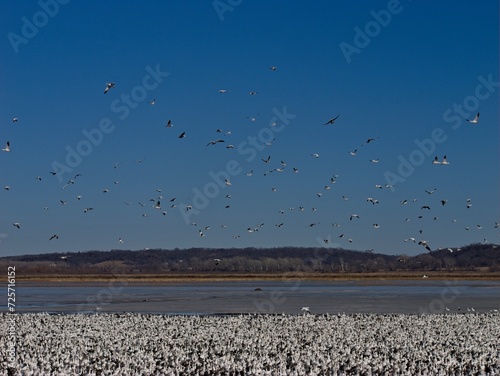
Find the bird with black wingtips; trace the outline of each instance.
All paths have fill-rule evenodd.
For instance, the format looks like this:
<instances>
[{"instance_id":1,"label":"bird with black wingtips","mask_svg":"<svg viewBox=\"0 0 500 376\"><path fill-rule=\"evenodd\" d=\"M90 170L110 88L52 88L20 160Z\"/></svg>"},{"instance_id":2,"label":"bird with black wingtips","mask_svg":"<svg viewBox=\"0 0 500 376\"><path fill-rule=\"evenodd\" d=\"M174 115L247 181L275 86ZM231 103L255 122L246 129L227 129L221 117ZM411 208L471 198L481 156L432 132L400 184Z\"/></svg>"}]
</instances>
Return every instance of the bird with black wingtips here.
<instances>
[{"instance_id":1,"label":"bird with black wingtips","mask_svg":"<svg viewBox=\"0 0 500 376\"><path fill-rule=\"evenodd\" d=\"M104 91L104 94L106 94L110 89L115 87L115 83L111 82L110 83L106 83L106 87Z\"/></svg>"},{"instance_id":2,"label":"bird with black wingtips","mask_svg":"<svg viewBox=\"0 0 500 376\"><path fill-rule=\"evenodd\" d=\"M429 251L431 251L431 249L429 245L428 246L428 241L424 240L422 240L417 243L420 245L421 245Z\"/></svg>"},{"instance_id":3,"label":"bird with black wingtips","mask_svg":"<svg viewBox=\"0 0 500 376\"><path fill-rule=\"evenodd\" d=\"M468 122L472 124L478 124L480 113L478 112L474 118L474 119L471 120L467 119L465 120Z\"/></svg>"}]
</instances>

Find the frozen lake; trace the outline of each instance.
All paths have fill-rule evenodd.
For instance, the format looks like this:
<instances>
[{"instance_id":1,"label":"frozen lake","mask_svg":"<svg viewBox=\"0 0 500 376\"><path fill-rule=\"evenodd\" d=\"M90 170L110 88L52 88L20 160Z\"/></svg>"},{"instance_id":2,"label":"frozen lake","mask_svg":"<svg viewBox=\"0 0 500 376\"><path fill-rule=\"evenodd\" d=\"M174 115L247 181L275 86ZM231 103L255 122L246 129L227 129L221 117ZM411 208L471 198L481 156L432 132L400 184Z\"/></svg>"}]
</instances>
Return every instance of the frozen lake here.
<instances>
[{"instance_id":1,"label":"frozen lake","mask_svg":"<svg viewBox=\"0 0 500 376\"><path fill-rule=\"evenodd\" d=\"M308 306L313 314L331 313L404 313L408 314L425 313L456 313L500 311L500 281L399 281L387 281L315 282L301 281L271 282L263 281L241 282L206 282L142 284L114 281L103 283L16 283L16 312L90 313L97 310L101 312L123 312L200 315L255 313L278 314L300 314L301 307ZM2 305L7 306L6 298L4 294Z\"/></svg>"}]
</instances>

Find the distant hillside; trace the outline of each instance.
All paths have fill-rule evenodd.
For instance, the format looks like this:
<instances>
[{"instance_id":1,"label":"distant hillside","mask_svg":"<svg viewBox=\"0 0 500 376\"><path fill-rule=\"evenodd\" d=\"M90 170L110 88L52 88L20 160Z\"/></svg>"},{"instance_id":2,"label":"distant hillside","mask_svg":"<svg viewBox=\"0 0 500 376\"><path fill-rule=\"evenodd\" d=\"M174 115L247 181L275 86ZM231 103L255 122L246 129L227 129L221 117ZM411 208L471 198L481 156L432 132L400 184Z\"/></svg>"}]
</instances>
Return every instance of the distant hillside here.
<instances>
[{"instance_id":1,"label":"distant hillside","mask_svg":"<svg viewBox=\"0 0 500 376\"><path fill-rule=\"evenodd\" d=\"M344 272L425 271L439 270L456 271L500 271L500 246L489 244L472 244L461 248L442 249L411 257L403 255L396 256L374 253L367 251L356 251L332 248L300 248L296 247L225 249L200 248L165 250L164 249L92 251L73 253L56 253L7 257L0 258L0 264L4 266L16 265L18 272L26 275L49 274L85 274L108 273L123 274L146 273L215 272L246 273L313 272L325 273Z\"/></svg>"}]
</instances>

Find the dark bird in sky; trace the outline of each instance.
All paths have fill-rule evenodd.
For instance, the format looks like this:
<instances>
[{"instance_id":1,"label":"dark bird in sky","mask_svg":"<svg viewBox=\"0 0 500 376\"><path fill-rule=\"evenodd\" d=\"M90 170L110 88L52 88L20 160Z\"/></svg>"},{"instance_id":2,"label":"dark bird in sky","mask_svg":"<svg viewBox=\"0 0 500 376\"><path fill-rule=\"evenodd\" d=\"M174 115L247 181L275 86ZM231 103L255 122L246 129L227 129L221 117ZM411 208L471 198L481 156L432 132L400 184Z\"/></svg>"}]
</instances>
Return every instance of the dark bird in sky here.
<instances>
[{"instance_id":1,"label":"dark bird in sky","mask_svg":"<svg viewBox=\"0 0 500 376\"><path fill-rule=\"evenodd\" d=\"M217 143L221 143L225 142L225 141L221 139L216 139L218 140L210 141L209 144L208 142L206 146L213 145L215 145Z\"/></svg>"},{"instance_id":2,"label":"dark bird in sky","mask_svg":"<svg viewBox=\"0 0 500 376\"><path fill-rule=\"evenodd\" d=\"M181 139L185 137L186 136L186 132L183 132L177 137Z\"/></svg>"},{"instance_id":3,"label":"dark bird in sky","mask_svg":"<svg viewBox=\"0 0 500 376\"><path fill-rule=\"evenodd\" d=\"M332 124L333 125L335 121L339 118L340 114L335 117L330 119L325 123L323 124L326 125Z\"/></svg>"}]
</instances>

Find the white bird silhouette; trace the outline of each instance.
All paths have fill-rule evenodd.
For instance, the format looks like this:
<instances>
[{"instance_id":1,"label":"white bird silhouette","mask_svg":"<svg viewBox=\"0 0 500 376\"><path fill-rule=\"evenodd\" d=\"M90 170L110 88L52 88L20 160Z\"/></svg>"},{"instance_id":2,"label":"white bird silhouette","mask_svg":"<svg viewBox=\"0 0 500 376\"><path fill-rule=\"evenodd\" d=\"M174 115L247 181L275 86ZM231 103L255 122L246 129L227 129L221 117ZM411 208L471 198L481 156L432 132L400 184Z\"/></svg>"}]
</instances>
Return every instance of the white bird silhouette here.
<instances>
[{"instance_id":1,"label":"white bird silhouette","mask_svg":"<svg viewBox=\"0 0 500 376\"><path fill-rule=\"evenodd\" d=\"M474 118L474 119L471 120L467 119L465 120L468 122L474 124L478 124L480 113L478 112Z\"/></svg>"},{"instance_id":2,"label":"white bird silhouette","mask_svg":"<svg viewBox=\"0 0 500 376\"><path fill-rule=\"evenodd\" d=\"M442 161L439 161L438 157L436 155L432 163L432 164L447 165L451 164L447 161L447 157L445 155Z\"/></svg>"}]
</instances>

